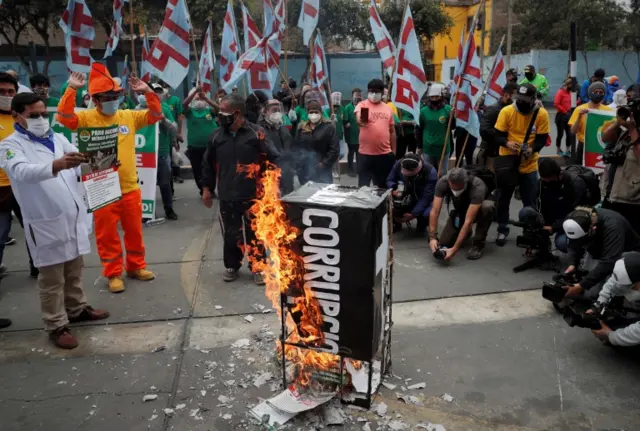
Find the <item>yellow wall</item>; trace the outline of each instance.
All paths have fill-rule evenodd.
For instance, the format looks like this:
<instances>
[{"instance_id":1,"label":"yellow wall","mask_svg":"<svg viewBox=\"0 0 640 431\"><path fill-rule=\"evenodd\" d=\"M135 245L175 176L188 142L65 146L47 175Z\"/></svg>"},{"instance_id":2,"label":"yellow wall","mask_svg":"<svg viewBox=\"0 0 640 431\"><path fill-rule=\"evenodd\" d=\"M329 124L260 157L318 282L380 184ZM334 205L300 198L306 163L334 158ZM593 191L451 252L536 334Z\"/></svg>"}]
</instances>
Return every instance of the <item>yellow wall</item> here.
<instances>
[{"instance_id":1,"label":"yellow wall","mask_svg":"<svg viewBox=\"0 0 640 431\"><path fill-rule=\"evenodd\" d=\"M454 24L451 28L449 34L436 36L433 45L434 52L432 63L435 68L435 79L445 83L449 82L449 71L442 71L442 63L444 59L456 58L461 35L464 31L465 39L468 31L466 28L468 18L473 18L480 4L472 6L450 6L440 5L451 18ZM485 0L485 43L484 56L490 55L490 31L492 27L492 0ZM476 46L480 46L481 38L481 31L474 32Z\"/></svg>"}]
</instances>

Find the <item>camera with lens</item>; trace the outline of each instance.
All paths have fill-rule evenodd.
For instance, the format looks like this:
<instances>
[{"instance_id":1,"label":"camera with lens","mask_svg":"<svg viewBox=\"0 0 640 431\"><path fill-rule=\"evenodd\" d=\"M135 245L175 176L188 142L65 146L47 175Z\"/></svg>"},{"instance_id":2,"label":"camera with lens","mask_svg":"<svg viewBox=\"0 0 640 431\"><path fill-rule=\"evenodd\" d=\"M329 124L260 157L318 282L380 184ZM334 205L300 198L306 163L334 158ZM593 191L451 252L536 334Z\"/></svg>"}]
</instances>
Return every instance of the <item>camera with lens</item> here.
<instances>
[{"instance_id":1,"label":"camera with lens","mask_svg":"<svg viewBox=\"0 0 640 431\"><path fill-rule=\"evenodd\" d=\"M433 255L435 259L439 260L444 261L446 257L446 247L443 247L441 246L433 252Z\"/></svg>"},{"instance_id":2,"label":"camera with lens","mask_svg":"<svg viewBox=\"0 0 640 431\"><path fill-rule=\"evenodd\" d=\"M543 282L542 294L543 298L557 304L562 301L569 286L579 283L583 277L587 275L589 271L577 270L568 274L558 274L554 276L551 282Z\"/></svg>"},{"instance_id":3,"label":"camera with lens","mask_svg":"<svg viewBox=\"0 0 640 431\"><path fill-rule=\"evenodd\" d=\"M550 246L549 233L544 228L544 220L541 214L535 209L531 207L525 207L520 212L518 221L510 221L509 223L517 227L521 227L523 231L521 235L517 236L516 241L517 247L535 250L545 249Z\"/></svg>"},{"instance_id":4,"label":"camera with lens","mask_svg":"<svg viewBox=\"0 0 640 431\"><path fill-rule=\"evenodd\" d=\"M627 138L627 134L626 134L614 144L607 145L603 153L603 162L607 164L620 165L624 164L626 156L631 144ZM640 97L635 97L628 102L626 106L621 106L617 109L616 116L626 120L630 118L634 119L636 126L640 126Z\"/></svg>"}]
</instances>

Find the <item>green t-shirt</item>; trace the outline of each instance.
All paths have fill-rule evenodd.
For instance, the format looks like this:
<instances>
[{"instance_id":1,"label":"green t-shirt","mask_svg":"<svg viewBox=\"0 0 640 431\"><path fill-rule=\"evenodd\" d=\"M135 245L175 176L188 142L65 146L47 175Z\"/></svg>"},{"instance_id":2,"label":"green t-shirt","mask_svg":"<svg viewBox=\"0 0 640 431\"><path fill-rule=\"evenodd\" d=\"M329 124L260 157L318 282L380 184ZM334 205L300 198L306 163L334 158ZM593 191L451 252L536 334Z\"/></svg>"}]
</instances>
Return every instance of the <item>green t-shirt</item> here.
<instances>
[{"instance_id":1,"label":"green t-shirt","mask_svg":"<svg viewBox=\"0 0 640 431\"><path fill-rule=\"evenodd\" d=\"M294 110L296 114L297 118L297 123L299 123L303 121L308 121L308 114L306 108L300 106L296 106ZM330 115L327 110L322 110L322 114L325 119L330 119Z\"/></svg>"},{"instance_id":2,"label":"green t-shirt","mask_svg":"<svg viewBox=\"0 0 640 431\"><path fill-rule=\"evenodd\" d=\"M60 99L53 97L48 97L48 98L46 101L46 107L57 107L59 103Z\"/></svg>"},{"instance_id":3,"label":"green t-shirt","mask_svg":"<svg viewBox=\"0 0 640 431\"><path fill-rule=\"evenodd\" d=\"M341 106L334 106L334 111L333 111L336 117L335 126L336 126L336 130L338 137L338 139L343 140L344 138L344 108ZM328 110L329 116L330 114L330 110Z\"/></svg>"},{"instance_id":4,"label":"green t-shirt","mask_svg":"<svg viewBox=\"0 0 640 431\"><path fill-rule=\"evenodd\" d=\"M88 88L87 85L84 86L76 90L76 106L78 107L82 107L83 101L83 97L82 95L85 90L86 92ZM62 96L65 92L68 86L68 82L66 82L62 85L61 90L61 94Z\"/></svg>"},{"instance_id":5,"label":"green t-shirt","mask_svg":"<svg viewBox=\"0 0 640 431\"><path fill-rule=\"evenodd\" d=\"M170 96L164 101L168 106L172 113L175 119L177 120L179 116L184 114L183 110L183 106L181 100L176 96Z\"/></svg>"},{"instance_id":6,"label":"green t-shirt","mask_svg":"<svg viewBox=\"0 0 640 431\"><path fill-rule=\"evenodd\" d=\"M212 132L219 127L214 111L210 108L202 109L197 109L189 108L185 110L185 115L187 123L187 136L188 142L186 146L196 148L203 148L207 147L209 138Z\"/></svg>"},{"instance_id":7,"label":"green t-shirt","mask_svg":"<svg viewBox=\"0 0 640 431\"><path fill-rule=\"evenodd\" d=\"M434 157L440 157L442 153L451 110L451 106L446 105L438 110L434 110L427 106L423 107L420 112L420 125L422 129L422 144L423 152L428 155ZM445 154L450 151L451 139L451 132L450 134Z\"/></svg>"},{"instance_id":8,"label":"green t-shirt","mask_svg":"<svg viewBox=\"0 0 640 431\"><path fill-rule=\"evenodd\" d=\"M349 123L350 127L346 130L346 134L345 138L346 142L350 145L359 145L359 126L356 119L355 112L355 107L353 103L349 103L344 109L344 123Z\"/></svg>"},{"instance_id":9,"label":"green t-shirt","mask_svg":"<svg viewBox=\"0 0 640 431\"><path fill-rule=\"evenodd\" d=\"M159 137L158 152L159 156L168 156L171 152L171 135L163 128L165 127L160 127ZM175 122L175 120L168 105L164 101L161 104L163 114L168 121Z\"/></svg>"},{"instance_id":10,"label":"green t-shirt","mask_svg":"<svg viewBox=\"0 0 640 431\"><path fill-rule=\"evenodd\" d=\"M406 111L401 109L398 109L399 113L401 117L401 121L415 121L415 119L412 113ZM405 135L414 133L414 125L403 125L403 131Z\"/></svg>"}]
</instances>

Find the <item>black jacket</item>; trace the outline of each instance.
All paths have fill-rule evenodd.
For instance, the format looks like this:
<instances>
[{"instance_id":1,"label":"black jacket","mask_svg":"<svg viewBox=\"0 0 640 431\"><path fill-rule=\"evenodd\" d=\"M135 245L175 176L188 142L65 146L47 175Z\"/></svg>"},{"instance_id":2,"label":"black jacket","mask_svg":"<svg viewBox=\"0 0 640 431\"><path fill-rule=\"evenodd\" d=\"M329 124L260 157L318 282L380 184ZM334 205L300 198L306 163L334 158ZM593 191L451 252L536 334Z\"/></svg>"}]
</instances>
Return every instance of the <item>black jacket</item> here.
<instances>
[{"instance_id":1,"label":"black jacket","mask_svg":"<svg viewBox=\"0 0 640 431\"><path fill-rule=\"evenodd\" d=\"M500 112L506 105L501 102L503 101L498 101L498 102L487 107L486 108L480 122L480 130L482 141L482 147L487 151L486 155L489 157L494 157L498 155L499 146L498 137L498 132L494 127L497 121Z\"/></svg>"},{"instance_id":2,"label":"black jacket","mask_svg":"<svg viewBox=\"0 0 640 431\"><path fill-rule=\"evenodd\" d=\"M594 258L599 261L596 267L579 283L583 289L587 290L603 281L612 274L616 260L621 259L623 252L640 251L640 237L625 218L615 211L604 209L595 209L598 216L594 238L586 247L574 248L569 240L569 252L573 264L577 267L586 251Z\"/></svg>"},{"instance_id":3,"label":"black jacket","mask_svg":"<svg viewBox=\"0 0 640 431\"><path fill-rule=\"evenodd\" d=\"M587 197L587 187L583 179L572 173L564 171L560 180L555 182L548 182L540 181L540 188L541 213L544 219L545 225L552 226L554 232L558 233L562 231L562 224L567 215L578 206L584 204Z\"/></svg>"},{"instance_id":4,"label":"black jacket","mask_svg":"<svg viewBox=\"0 0 640 431\"><path fill-rule=\"evenodd\" d=\"M338 159L339 153L339 139L334 124L326 120L322 120L314 129L311 129L309 122L301 122L296 132L294 142L294 146L302 158L310 157L314 152L318 162L322 162L325 168L331 167L334 162Z\"/></svg>"},{"instance_id":5,"label":"black jacket","mask_svg":"<svg viewBox=\"0 0 640 431\"><path fill-rule=\"evenodd\" d=\"M255 164L261 165L265 160L276 162L280 155L278 151L266 137L263 129L255 124L245 121L234 135L222 128L217 129L211 136L202 162L202 186L214 190L217 183L219 199L224 200L248 200L256 197L256 178L251 178L241 169L245 166Z\"/></svg>"}]
</instances>

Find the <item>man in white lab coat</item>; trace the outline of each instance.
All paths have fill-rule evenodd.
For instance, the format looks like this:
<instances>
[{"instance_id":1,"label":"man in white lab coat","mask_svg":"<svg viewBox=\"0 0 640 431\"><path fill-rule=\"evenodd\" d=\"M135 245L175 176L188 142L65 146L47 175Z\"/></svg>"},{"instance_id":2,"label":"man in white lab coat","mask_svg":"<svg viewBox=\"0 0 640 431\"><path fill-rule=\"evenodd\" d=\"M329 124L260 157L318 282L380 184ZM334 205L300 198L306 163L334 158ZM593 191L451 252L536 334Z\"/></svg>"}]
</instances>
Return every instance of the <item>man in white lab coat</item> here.
<instances>
[{"instance_id":1,"label":"man in white lab coat","mask_svg":"<svg viewBox=\"0 0 640 431\"><path fill-rule=\"evenodd\" d=\"M34 264L40 271L38 278L40 302L45 328L49 332L51 341L60 348L73 349L79 344L66 326L71 322L106 319L109 312L95 309L88 305L82 286L83 255L90 253L87 220L87 210L81 195L75 168L85 161L85 157L62 135L51 132L44 100L34 93L20 93L13 98L11 107L15 123L15 132L0 143L0 165L7 173L15 196L22 208L23 218L28 245L33 257Z\"/></svg>"}]
</instances>

